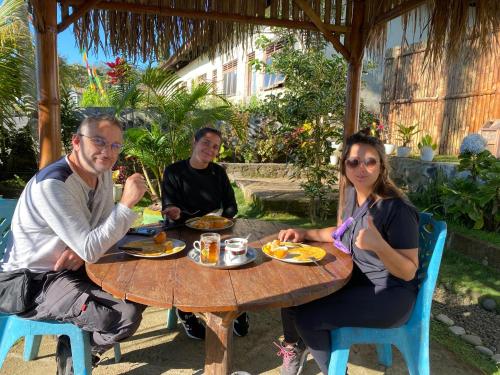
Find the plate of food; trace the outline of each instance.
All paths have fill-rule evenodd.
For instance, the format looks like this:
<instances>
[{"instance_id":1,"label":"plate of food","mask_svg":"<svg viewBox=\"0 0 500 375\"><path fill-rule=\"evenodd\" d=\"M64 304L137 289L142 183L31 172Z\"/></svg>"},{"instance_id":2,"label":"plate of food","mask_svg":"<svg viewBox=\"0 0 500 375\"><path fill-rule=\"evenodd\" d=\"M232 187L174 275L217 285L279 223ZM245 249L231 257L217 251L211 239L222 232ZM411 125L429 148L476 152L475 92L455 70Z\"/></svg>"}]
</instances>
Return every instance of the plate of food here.
<instances>
[{"instance_id":1,"label":"plate of food","mask_svg":"<svg viewBox=\"0 0 500 375\"><path fill-rule=\"evenodd\" d=\"M183 250L186 246L185 242L172 238L168 238L165 232L160 232L152 238L149 238L141 240L128 242L121 245L119 249L132 256L146 258L154 258L170 256Z\"/></svg>"},{"instance_id":2,"label":"plate of food","mask_svg":"<svg viewBox=\"0 0 500 375\"><path fill-rule=\"evenodd\" d=\"M293 263L313 263L319 261L325 257L326 252L323 248L308 245L302 243L286 242L275 240L265 244L262 248L263 253L267 256L284 262Z\"/></svg>"},{"instance_id":3,"label":"plate of food","mask_svg":"<svg viewBox=\"0 0 500 375\"><path fill-rule=\"evenodd\" d=\"M186 221L185 224L188 227L193 229L209 231L216 231L228 229L234 225L234 222L230 219L221 216L213 215L204 215L206 216L192 218Z\"/></svg>"}]
</instances>

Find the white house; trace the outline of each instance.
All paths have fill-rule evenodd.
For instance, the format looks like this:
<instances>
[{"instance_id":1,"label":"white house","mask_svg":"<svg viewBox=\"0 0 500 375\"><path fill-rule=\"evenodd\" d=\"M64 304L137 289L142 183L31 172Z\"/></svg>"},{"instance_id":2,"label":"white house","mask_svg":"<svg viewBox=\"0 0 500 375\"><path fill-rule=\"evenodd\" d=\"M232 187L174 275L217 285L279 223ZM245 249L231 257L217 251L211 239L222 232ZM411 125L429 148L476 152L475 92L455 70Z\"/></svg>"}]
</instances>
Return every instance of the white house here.
<instances>
[{"instance_id":1,"label":"white house","mask_svg":"<svg viewBox=\"0 0 500 375\"><path fill-rule=\"evenodd\" d=\"M255 59L266 62L270 62L273 53L280 48L280 44L273 44L265 50L259 49L255 42L259 34L255 34L245 45L241 44L233 48L232 52L210 59L206 54L191 60L189 50L172 57L164 64L176 70L181 80L190 88L193 82L203 81L212 83L216 86L217 92L223 94L233 102L242 102L247 103L253 97L261 98L267 95L275 93L283 87L284 81L282 76L255 71L250 62ZM361 97L367 107L374 112L379 112L380 93L382 85L383 68L381 59L377 64L377 68L371 71L363 77L365 84L362 88ZM416 32L410 32L404 36L401 19L390 21L386 49L405 43L412 44L425 38L425 33L421 31L420 24L415 28ZM269 27L265 27L261 33L266 35L269 39L273 40L273 35ZM329 56L336 53L328 42L325 54ZM409 21L408 30L414 30L413 21Z\"/></svg>"}]
</instances>

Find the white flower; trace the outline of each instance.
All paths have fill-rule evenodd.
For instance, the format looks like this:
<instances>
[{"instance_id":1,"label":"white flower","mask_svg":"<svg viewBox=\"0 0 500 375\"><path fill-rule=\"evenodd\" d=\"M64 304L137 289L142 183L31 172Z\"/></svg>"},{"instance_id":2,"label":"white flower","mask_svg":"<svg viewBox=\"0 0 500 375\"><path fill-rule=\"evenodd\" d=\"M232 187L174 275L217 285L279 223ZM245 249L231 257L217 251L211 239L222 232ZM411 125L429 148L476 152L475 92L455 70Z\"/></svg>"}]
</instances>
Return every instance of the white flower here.
<instances>
[{"instance_id":1,"label":"white flower","mask_svg":"<svg viewBox=\"0 0 500 375\"><path fill-rule=\"evenodd\" d=\"M474 133L469 135L464 138L460 147L460 154L467 153L478 154L485 150L486 144L487 146L487 141L479 134Z\"/></svg>"}]
</instances>

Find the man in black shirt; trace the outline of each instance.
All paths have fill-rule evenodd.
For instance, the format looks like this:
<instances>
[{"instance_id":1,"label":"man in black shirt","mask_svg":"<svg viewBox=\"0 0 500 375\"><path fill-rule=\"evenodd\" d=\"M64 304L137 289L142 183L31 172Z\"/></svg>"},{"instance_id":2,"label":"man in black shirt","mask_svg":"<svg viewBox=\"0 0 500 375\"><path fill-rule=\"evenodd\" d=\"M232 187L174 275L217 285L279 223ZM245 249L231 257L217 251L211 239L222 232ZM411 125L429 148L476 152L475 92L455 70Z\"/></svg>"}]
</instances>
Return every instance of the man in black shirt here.
<instances>
[{"instance_id":1,"label":"man in black shirt","mask_svg":"<svg viewBox=\"0 0 500 375\"><path fill-rule=\"evenodd\" d=\"M222 141L220 131L210 128L201 128L195 135L192 154L189 159L180 161L170 165L164 171L162 187L162 206L163 212L169 219L182 223L193 216L202 216L208 213L222 210L222 217L233 218L237 212L237 206L233 190L228 177L224 169L213 161L218 154Z\"/></svg>"},{"instance_id":2,"label":"man in black shirt","mask_svg":"<svg viewBox=\"0 0 500 375\"><path fill-rule=\"evenodd\" d=\"M164 172L162 186L162 213L169 219L177 223L183 223L191 217L202 216L211 212L222 211L221 215L228 218L233 218L237 213L237 206L234 193L228 177L224 169L213 161L218 155L222 141L221 133L215 129L206 127L199 130L195 134L192 153L189 159L176 162L167 167ZM188 313L177 310L177 314L189 337L197 339L205 339L205 328L193 313ZM239 336L245 336L248 331L248 315L244 313L234 321L233 332Z\"/></svg>"}]
</instances>

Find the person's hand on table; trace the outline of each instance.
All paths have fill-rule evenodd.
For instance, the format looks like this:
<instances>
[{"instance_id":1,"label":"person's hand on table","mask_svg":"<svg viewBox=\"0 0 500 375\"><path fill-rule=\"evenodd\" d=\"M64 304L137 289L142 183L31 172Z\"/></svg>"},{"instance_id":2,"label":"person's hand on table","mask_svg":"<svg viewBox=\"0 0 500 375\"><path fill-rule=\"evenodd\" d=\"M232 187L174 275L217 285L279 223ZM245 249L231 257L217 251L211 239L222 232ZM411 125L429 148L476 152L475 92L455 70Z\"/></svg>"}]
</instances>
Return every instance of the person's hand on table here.
<instances>
[{"instance_id":1,"label":"person's hand on table","mask_svg":"<svg viewBox=\"0 0 500 375\"><path fill-rule=\"evenodd\" d=\"M161 213L167 217L172 220L176 220L180 218L181 211L179 207L173 206L169 206L161 212Z\"/></svg>"},{"instance_id":2,"label":"person's hand on table","mask_svg":"<svg viewBox=\"0 0 500 375\"><path fill-rule=\"evenodd\" d=\"M83 259L80 258L74 251L67 247L58 259L54 267L54 271L61 271L65 269L75 271L79 269L84 263Z\"/></svg>"},{"instance_id":3,"label":"person's hand on table","mask_svg":"<svg viewBox=\"0 0 500 375\"><path fill-rule=\"evenodd\" d=\"M126 179L120 203L132 209L142 198L147 189L146 183L145 179L143 175L139 173L135 173Z\"/></svg>"},{"instance_id":4,"label":"person's hand on table","mask_svg":"<svg viewBox=\"0 0 500 375\"><path fill-rule=\"evenodd\" d=\"M284 230L280 230L279 235L278 233L278 238L280 241L301 242L305 239L305 231L297 229L288 229Z\"/></svg>"}]
</instances>

